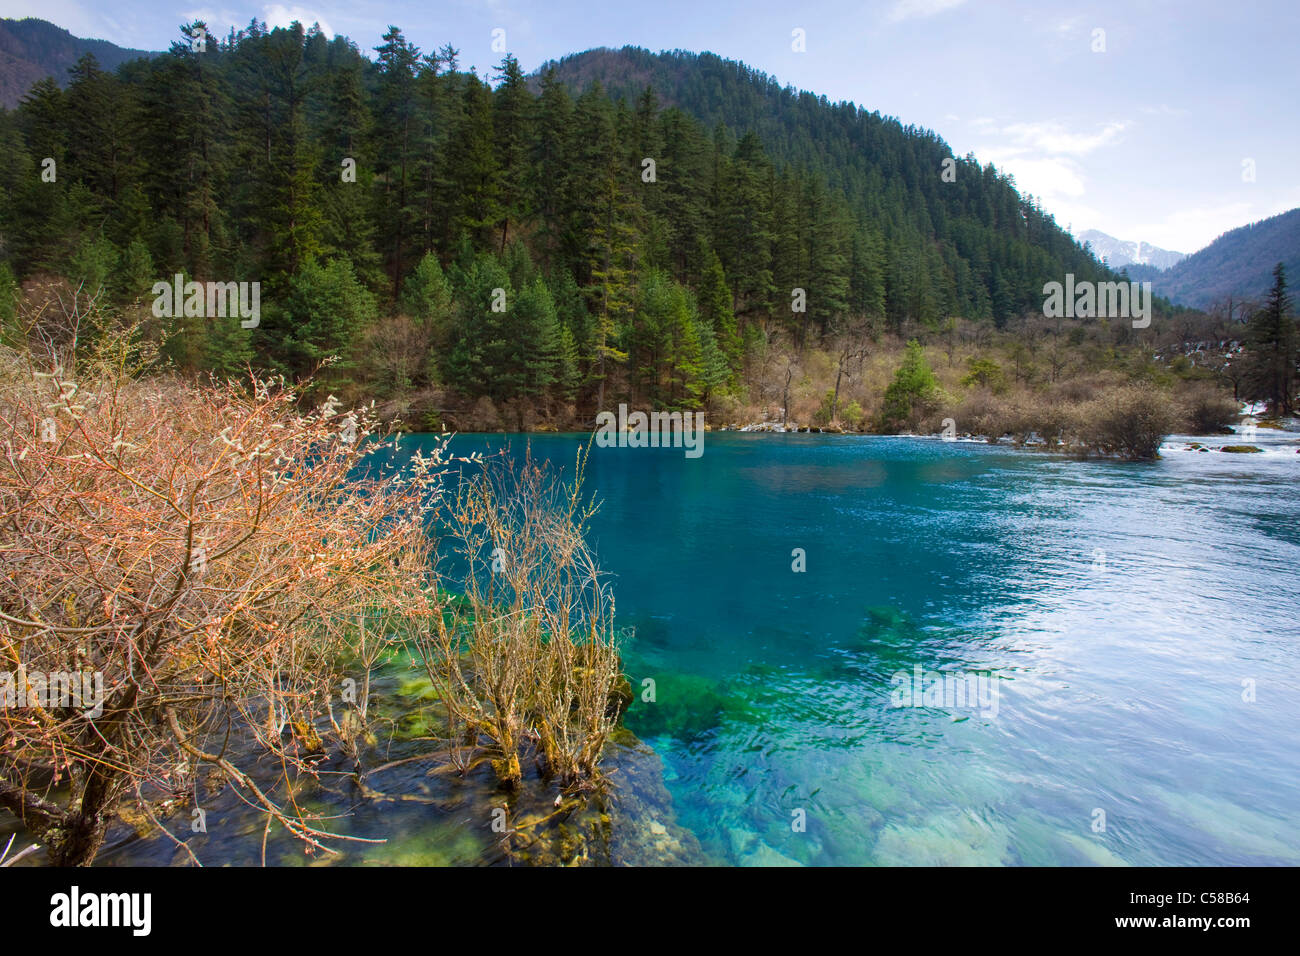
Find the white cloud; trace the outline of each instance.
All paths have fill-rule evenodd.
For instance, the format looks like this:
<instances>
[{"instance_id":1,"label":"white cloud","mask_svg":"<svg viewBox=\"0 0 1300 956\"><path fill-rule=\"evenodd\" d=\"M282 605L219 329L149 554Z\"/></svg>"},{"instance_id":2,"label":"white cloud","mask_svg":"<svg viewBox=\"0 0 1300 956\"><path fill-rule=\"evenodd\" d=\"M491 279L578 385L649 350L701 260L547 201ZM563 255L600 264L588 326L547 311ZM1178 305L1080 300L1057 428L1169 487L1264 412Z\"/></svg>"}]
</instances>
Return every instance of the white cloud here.
<instances>
[{"instance_id":1,"label":"white cloud","mask_svg":"<svg viewBox=\"0 0 1300 956\"><path fill-rule=\"evenodd\" d=\"M895 23L914 18L923 18L932 16L944 11L961 5L966 0L896 0L887 17L888 22Z\"/></svg>"},{"instance_id":2,"label":"white cloud","mask_svg":"<svg viewBox=\"0 0 1300 956\"><path fill-rule=\"evenodd\" d=\"M293 21L298 21L306 28L310 28L313 23L318 23L325 36L332 39L336 33L322 15L298 5L286 6L282 4L269 4L263 8L265 21L269 27L288 27Z\"/></svg>"},{"instance_id":3,"label":"white cloud","mask_svg":"<svg viewBox=\"0 0 1300 956\"><path fill-rule=\"evenodd\" d=\"M1059 36L1064 37L1074 33L1078 30L1082 23L1082 17L1074 16L1062 20L1056 23L1052 29Z\"/></svg>"},{"instance_id":4,"label":"white cloud","mask_svg":"<svg viewBox=\"0 0 1300 956\"><path fill-rule=\"evenodd\" d=\"M1012 175L1021 194L1032 194L1062 227L1072 223L1096 221L1097 211L1083 202L1089 188L1082 157L1104 147L1116 144L1129 124L1121 121L1112 121L1084 130L1056 121L1003 123L984 116L971 121L988 144L977 148L974 153L984 162L992 162L1001 172Z\"/></svg>"},{"instance_id":5,"label":"white cloud","mask_svg":"<svg viewBox=\"0 0 1300 956\"><path fill-rule=\"evenodd\" d=\"M1131 233L1127 238L1140 239L1163 248L1189 253L1203 248L1224 232L1266 217L1266 213L1261 213L1254 202L1243 200L1208 206L1178 209L1159 220L1133 223L1125 227Z\"/></svg>"},{"instance_id":6,"label":"white cloud","mask_svg":"<svg viewBox=\"0 0 1300 956\"><path fill-rule=\"evenodd\" d=\"M238 23L239 14L227 9L216 11L209 7L188 10L182 13L179 23L190 23L194 21L201 21L206 24L211 35L220 36L225 33L227 28L233 27L238 30L247 25L247 20Z\"/></svg>"},{"instance_id":7,"label":"white cloud","mask_svg":"<svg viewBox=\"0 0 1300 956\"><path fill-rule=\"evenodd\" d=\"M1113 120L1092 133L1072 129L1056 121L1033 123L1017 123L1004 127L1002 132L1010 137L1017 145L1054 155L1064 154L1081 155L1111 144L1129 124Z\"/></svg>"},{"instance_id":8,"label":"white cloud","mask_svg":"<svg viewBox=\"0 0 1300 956\"><path fill-rule=\"evenodd\" d=\"M1013 175L1021 192L1030 192L1046 201L1049 197L1077 199L1086 193L1085 181L1079 166L1070 159L1061 157L1032 157L1015 150L993 149L976 150L976 155L992 163L1001 171Z\"/></svg>"},{"instance_id":9,"label":"white cloud","mask_svg":"<svg viewBox=\"0 0 1300 956\"><path fill-rule=\"evenodd\" d=\"M1150 115L1179 116L1185 116L1190 115L1190 110L1183 108L1175 108L1162 103L1157 106L1139 108L1142 113Z\"/></svg>"}]
</instances>

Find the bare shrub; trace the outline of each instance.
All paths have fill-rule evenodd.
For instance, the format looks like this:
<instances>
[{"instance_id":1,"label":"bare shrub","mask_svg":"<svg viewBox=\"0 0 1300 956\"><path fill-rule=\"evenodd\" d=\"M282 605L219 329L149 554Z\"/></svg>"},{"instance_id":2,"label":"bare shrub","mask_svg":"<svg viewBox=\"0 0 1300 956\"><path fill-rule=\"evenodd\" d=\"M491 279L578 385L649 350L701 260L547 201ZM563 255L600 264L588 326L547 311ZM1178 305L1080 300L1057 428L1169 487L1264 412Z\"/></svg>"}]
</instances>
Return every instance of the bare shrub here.
<instances>
[{"instance_id":1,"label":"bare shrub","mask_svg":"<svg viewBox=\"0 0 1300 956\"><path fill-rule=\"evenodd\" d=\"M1034 394L1023 396L1016 402L1009 418L1009 429L1017 444L1022 445L1036 438L1051 449L1061 443L1075 424L1075 417L1070 407L1061 404L1044 395Z\"/></svg>"},{"instance_id":2,"label":"bare shrub","mask_svg":"<svg viewBox=\"0 0 1300 956\"><path fill-rule=\"evenodd\" d=\"M496 431L504 428L504 421L496 406L488 396L481 396L477 401L472 410L465 416L464 426L467 431Z\"/></svg>"},{"instance_id":3,"label":"bare shrub","mask_svg":"<svg viewBox=\"0 0 1300 956\"><path fill-rule=\"evenodd\" d=\"M575 790L594 786L600 754L621 713L613 695L622 675L613 620L614 601L584 540L586 522L594 510L581 496L583 458L580 454L572 481L561 485L530 459L520 466L495 462L480 474L463 480L447 518L444 539L458 560L463 598L418 646L433 683L442 688L453 746L485 750L501 783L513 789L522 779L521 757L533 753L544 775L557 777L564 788ZM473 755L461 755L456 762L467 766Z\"/></svg>"},{"instance_id":4,"label":"bare shrub","mask_svg":"<svg viewBox=\"0 0 1300 956\"><path fill-rule=\"evenodd\" d=\"M1231 433L1231 427L1240 417L1240 406L1228 393L1216 388L1202 385L1189 390L1181 404L1185 426L1190 433L1201 435Z\"/></svg>"},{"instance_id":5,"label":"bare shrub","mask_svg":"<svg viewBox=\"0 0 1300 956\"><path fill-rule=\"evenodd\" d=\"M1147 460L1156 458L1161 443L1177 424L1177 410L1165 391L1150 386L1130 385L1110 390L1078 409L1078 436L1084 450L1094 454L1120 457L1132 460Z\"/></svg>"},{"instance_id":6,"label":"bare shrub","mask_svg":"<svg viewBox=\"0 0 1300 956\"><path fill-rule=\"evenodd\" d=\"M429 616L426 514L443 475L440 455L420 456L402 473L378 477L358 471L377 429L367 409L344 414L332 405L302 412L297 389L269 380L201 388L171 379L132 380L125 350L69 373L6 352L0 358L0 663L27 705L0 711L0 805L18 816L56 864L91 863L117 804L130 791L185 792L203 767L220 774L247 801L315 848L328 836L303 809L256 782L232 760L231 741L250 740L270 757L283 782L311 769L322 745L317 729L339 684L338 661L357 653L371 608L411 628ZM28 674L102 674L102 711L32 697Z\"/></svg>"},{"instance_id":7,"label":"bare shrub","mask_svg":"<svg viewBox=\"0 0 1300 956\"><path fill-rule=\"evenodd\" d=\"M952 413L958 432L981 435L993 442L1013 430L1013 410L1007 401L996 395L989 388L976 388L969 393L964 400Z\"/></svg>"}]
</instances>

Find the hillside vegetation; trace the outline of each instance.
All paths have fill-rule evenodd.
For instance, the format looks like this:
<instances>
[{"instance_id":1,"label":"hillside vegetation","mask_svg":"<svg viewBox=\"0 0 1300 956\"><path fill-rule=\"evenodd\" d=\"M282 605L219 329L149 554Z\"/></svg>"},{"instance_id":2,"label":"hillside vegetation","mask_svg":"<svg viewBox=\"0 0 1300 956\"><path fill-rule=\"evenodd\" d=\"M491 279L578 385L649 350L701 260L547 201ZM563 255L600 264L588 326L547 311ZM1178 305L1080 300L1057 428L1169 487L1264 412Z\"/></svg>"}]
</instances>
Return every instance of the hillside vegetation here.
<instances>
[{"instance_id":1,"label":"hillside vegetation","mask_svg":"<svg viewBox=\"0 0 1300 956\"><path fill-rule=\"evenodd\" d=\"M996 366L1010 389L1031 394L1102 374L1118 383L1214 378L1241 337L1241 328L1158 302L1151 327L1136 331L1127 320L1044 320L1043 283L1115 279L1007 177L971 157L957 158L937 135L857 107L782 88L770 77L709 54L592 50L552 65L530 80L507 54L491 82L460 69L456 50L420 51L392 27L370 61L349 40L300 27L269 30L257 22L219 42L191 23L167 53L106 72L89 54L76 62L66 91L50 79L36 84L13 113L0 113L0 142L12 159L0 173L0 299L12 338L42 337L42 316L85 306L108 321L138 322L170 367L184 374L279 373L346 401L379 400L381 413L418 429L583 428L621 400L646 407L706 410L712 423L773 418L888 430L917 426L935 401L903 408L884 393L909 341L945 355L940 378L950 405L984 382L972 369ZM180 281L259 283L260 316L207 315L202 299L160 311L153 287Z\"/></svg>"},{"instance_id":2,"label":"hillside vegetation","mask_svg":"<svg viewBox=\"0 0 1300 956\"><path fill-rule=\"evenodd\" d=\"M78 59L88 53L93 54L104 69L112 70L129 60L155 55L145 51L119 47L108 41L75 37L68 31L44 20L34 18L14 19L0 19L0 107L12 109L18 105L23 95L37 82L50 76L61 82L66 80L68 71Z\"/></svg>"}]
</instances>

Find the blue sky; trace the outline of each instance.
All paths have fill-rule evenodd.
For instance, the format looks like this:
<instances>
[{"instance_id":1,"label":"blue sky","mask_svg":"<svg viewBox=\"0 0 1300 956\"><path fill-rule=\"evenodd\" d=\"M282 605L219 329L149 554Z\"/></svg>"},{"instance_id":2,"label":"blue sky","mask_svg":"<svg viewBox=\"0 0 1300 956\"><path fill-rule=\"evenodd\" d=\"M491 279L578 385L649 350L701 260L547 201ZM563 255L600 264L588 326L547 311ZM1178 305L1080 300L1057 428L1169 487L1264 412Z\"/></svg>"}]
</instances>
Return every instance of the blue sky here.
<instances>
[{"instance_id":1,"label":"blue sky","mask_svg":"<svg viewBox=\"0 0 1300 956\"><path fill-rule=\"evenodd\" d=\"M1195 251L1229 229L1300 205L1300 112L1299 1L1219 3L1183 0L1070 3L1045 0L893 0L871 3L721 3L710 0L649 0L586 4L562 0L432 0L312 0L266 3L237 0L125 0L110 7L88 0L0 0L0 16L46 18L78 34L137 48L165 49L184 20L205 19L215 34L256 17L276 26L298 19L350 37L370 56L388 24L396 24L424 51L451 42L484 75L501 57L491 49L493 29L505 29L507 46L527 71L551 58L601 45L709 51L747 63L797 87L849 100L937 131L958 152L994 162L1075 232L1090 228L1184 252ZM806 52L792 50L792 30L805 30ZM1254 181L1243 174L1246 161L1253 161Z\"/></svg>"}]
</instances>

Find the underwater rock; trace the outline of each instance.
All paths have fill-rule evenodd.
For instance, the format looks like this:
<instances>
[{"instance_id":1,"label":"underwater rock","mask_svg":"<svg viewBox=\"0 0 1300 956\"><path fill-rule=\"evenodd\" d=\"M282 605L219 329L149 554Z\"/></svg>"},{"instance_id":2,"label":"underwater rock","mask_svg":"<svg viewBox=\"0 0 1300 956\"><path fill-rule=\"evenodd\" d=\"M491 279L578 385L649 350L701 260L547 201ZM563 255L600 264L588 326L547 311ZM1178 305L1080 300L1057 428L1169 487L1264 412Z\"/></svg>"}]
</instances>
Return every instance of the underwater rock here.
<instances>
[{"instance_id":1,"label":"underwater rock","mask_svg":"<svg viewBox=\"0 0 1300 956\"><path fill-rule=\"evenodd\" d=\"M1008 829L1000 824L986 822L970 812L933 816L922 826L903 826L895 823L885 826L876 844L875 855L877 864L888 866L1003 866L1012 862Z\"/></svg>"},{"instance_id":2,"label":"underwater rock","mask_svg":"<svg viewBox=\"0 0 1300 956\"><path fill-rule=\"evenodd\" d=\"M755 849L738 860L739 865L747 867L800 867L804 864L783 854L764 843L760 842Z\"/></svg>"},{"instance_id":3,"label":"underwater rock","mask_svg":"<svg viewBox=\"0 0 1300 956\"><path fill-rule=\"evenodd\" d=\"M685 673L658 673L654 675L656 691L654 701L637 700L627 714L629 725L637 734L645 736L670 736L679 740L688 741L711 731L721 723L726 702L715 682L699 676Z\"/></svg>"},{"instance_id":4,"label":"underwater rock","mask_svg":"<svg viewBox=\"0 0 1300 956\"><path fill-rule=\"evenodd\" d=\"M747 854L759 839L759 835L752 831L741 828L729 828L727 833L730 850L733 857L739 858Z\"/></svg>"}]
</instances>

